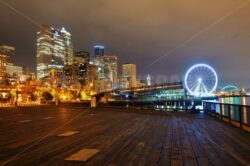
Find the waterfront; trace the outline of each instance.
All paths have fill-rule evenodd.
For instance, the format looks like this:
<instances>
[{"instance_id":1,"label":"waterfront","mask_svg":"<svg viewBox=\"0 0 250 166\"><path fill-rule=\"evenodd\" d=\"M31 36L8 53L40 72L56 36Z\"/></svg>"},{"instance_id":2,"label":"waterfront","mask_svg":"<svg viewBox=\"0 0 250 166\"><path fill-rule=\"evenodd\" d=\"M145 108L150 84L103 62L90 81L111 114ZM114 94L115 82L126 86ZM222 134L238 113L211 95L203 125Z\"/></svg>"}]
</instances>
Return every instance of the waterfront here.
<instances>
[{"instance_id":1,"label":"waterfront","mask_svg":"<svg viewBox=\"0 0 250 166\"><path fill-rule=\"evenodd\" d=\"M218 99L220 100L218 100L220 103L231 104L248 105L249 107L250 103L250 97L248 96L243 96L237 97L238 96L234 97L223 97Z\"/></svg>"},{"instance_id":2,"label":"waterfront","mask_svg":"<svg viewBox=\"0 0 250 166\"><path fill-rule=\"evenodd\" d=\"M74 165L103 166L211 166L250 166L250 107L249 48L250 34L249 29L250 1L229 0L217 1L206 0L182 1L157 0L127 1L108 0L82 1L63 1L0 0L1 25L0 52L0 166L26 166L41 165L70 166Z\"/></svg>"}]
</instances>

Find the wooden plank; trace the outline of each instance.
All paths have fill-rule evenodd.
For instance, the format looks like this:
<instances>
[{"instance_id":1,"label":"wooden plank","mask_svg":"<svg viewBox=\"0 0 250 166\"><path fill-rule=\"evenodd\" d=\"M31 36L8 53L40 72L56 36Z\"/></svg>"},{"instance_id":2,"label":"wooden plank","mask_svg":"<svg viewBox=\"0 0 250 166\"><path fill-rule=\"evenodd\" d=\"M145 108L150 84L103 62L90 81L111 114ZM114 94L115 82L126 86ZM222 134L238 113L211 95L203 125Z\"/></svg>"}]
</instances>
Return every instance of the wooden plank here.
<instances>
[{"instance_id":1,"label":"wooden plank","mask_svg":"<svg viewBox=\"0 0 250 166\"><path fill-rule=\"evenodd\" d=\"M18 122L20 122L21 123L25 123L33 121L31 120L23 120Z\"/></svg>"},{"instance_id":2,"label":"wooden plank","mask_svg":"<svg viewBox=\"0 0 250 166\"><path fill-rule=\"evenodd\" d=\"M216 148L217 154L223 162L224 163L233 164L231 163L238 164L243 164L250 163L250 158L245 156L249 156L250 151L249 146L247 146L246 142L239 142L237 138L241 136L239 135L240 136L234 138L232 133L228 134L223 131L217 124L216 122L211 124L211 123L206 122L198 125L202 126L205 125L207 132L203 134L205 134L209 142ZM214 130L215 126L218 130ZM232 126L228 126L228 127L233 128Z\"/></svg>"},{"instance_id":3,"label":"wooden plank","mask_svg":"<svg viewBox=\"0 0 250 166\"><path fill-rule=\"evenodd\" d=\"M45 120L53 119L55 117L44 117L46 118L42 118Z\"/></svg>"},{"instance_id":4,"label":"wooden plank","mask_svg":"<svg viewBox=\"0 0 250 166\"><path fill-rule=\"evenodd\" d=\"M167 128L165 129L166 131L165 138L163 144L163 146L161 154L158 165L161 166L170 166L171 164L171 157L172 141L172 136L173 126L173 122L172 118L168 118L167 121L168 119Z\"/></svg>"},{"instance_id":5,"label":"wooden plank","mask_svg":"<svg viewBox=\"0 0 250 166\"><path fill-rule=\"evenodd\" d=\"M177 166L182 165L183 165L182 156L182 149L180 144L179 135L178 129L179 131L178 121L177 119L173 117L173 134L172 141L171 158L171 165Z\"/></svg>"},{"instance_id":6,"label":"wooden plank","mask_svg":"<svg viewBox=\"0 0 250 166\"><path fill-rule=\"evenodd\" d=\"M113 109L100 108L82 114L82 108L70 105L54 107L54 106L29 108L25 110L21 108L13 108L13 111L0 112L0 116L3 120L0 127L0 134L4 136L0 138L0 152L1 162L7 161L17 154L19 155L12 160L9 165L46 165L78 165L82 164L90 166L101 165L159 165L163 166L178 165L209 165L245 165L242 162L228 153L229 152L236 155L239 159L243 159L247 164L250 160L250 137L249 133L243 131L235 127L211 118L184 113L170 112L174 117L170 116L165 113L154 113L153 111L143 110L137 111L119 108ZM63 159L71 156L87 146L90 149L101 149L101 151L83 163L72 163ZM48 135L48 133L63 125L69 120L75 116L79 116L77 119L58 131L72 131L77 130L80 132L74 136L63 139L53 136L54 133ZM28 120L31 116L33 121L24 125L20 125L20 118ZM42 119L45 117L54 117L54 119L46 121ZM15 116L16 113L23 113L23 116ZM38 141L47 134L44 140ZM84 161L80 154L79 160ZM96 116L89 116L93 113ZM20 154L26 148L25 152Z\"/></svg>"},{"instance_id":7,"label":"wooden plank","mask_svg":"<svg viewBox=\"0 0 250 166\"><path fill-rule=\"evenodd\" d=\"M184 164L186 165L193 166L198 166L197 156L196 155L194 151L193 147L191 143L190 138L188 134L185 129L185 127L183 121L184 120L186 119L181 118L180 120L179 118L180 127L181 125L180 132L180 137L182 146L183 156L182 156ZM206 162L203 162L204 165L206 165Z\"/></svg>"},{"instance_id":8,"label":"wooden plank","mask_svg":"<svg viewBox=\"0 0 250 166\"><path fill-rule=\"evenodd\" d=\"M66 132L65 132L56 136L60 137L66 137L74 135L79 133L79 131L68 131Z\"/></svg>"},{"instance_id":9,"label":"wooden plank","mask_svg":"<svg viewBox=\"0 0 250 166\"><path fill-rule=\"evenodd\" d=\"M81 161L85 162L89 160L89 159L93 157L98 153L101 151L98 149L83 149L73 154L66 158L64 159L67 161Z\"/></svg>"},{"instance_id":10,"label":"wooden plank","mask_svg":"<svg viewBox=\"0 0 250 166\"><path fill-rule=\"evenodd\" d=\"M250 127L246 125L243 125L242 127L245 131L250 132Z\"/></svg>"}]
</instances>

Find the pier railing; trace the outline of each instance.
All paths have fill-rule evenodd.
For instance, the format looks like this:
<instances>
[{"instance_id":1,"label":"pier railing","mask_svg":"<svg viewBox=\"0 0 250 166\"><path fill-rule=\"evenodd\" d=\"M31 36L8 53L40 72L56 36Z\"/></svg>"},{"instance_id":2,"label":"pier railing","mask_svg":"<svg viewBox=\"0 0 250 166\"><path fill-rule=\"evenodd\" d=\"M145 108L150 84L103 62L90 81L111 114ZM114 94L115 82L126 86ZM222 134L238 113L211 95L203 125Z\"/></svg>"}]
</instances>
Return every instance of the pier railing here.
<instances>
[{"instance_id":1,"label":"pier railing","mask_svg":"<svg viewBox=\"0 0 250 166\"><path fill-rule=\"evenodd\" d=\"M206 114L216 117L225 122L240 128L249 132L250 132L250 106L234 104L230 104L220 103L215 102L203 101L203 107Z\"/></svg>"}]
</instances>

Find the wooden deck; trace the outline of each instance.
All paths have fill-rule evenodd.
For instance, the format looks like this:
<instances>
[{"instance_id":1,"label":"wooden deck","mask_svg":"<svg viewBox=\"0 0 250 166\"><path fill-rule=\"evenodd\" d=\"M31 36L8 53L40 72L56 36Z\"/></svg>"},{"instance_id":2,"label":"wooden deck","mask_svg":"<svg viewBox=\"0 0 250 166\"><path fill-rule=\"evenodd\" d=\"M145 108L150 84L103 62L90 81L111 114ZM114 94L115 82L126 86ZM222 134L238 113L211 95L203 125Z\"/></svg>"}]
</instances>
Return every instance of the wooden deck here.
<instances>
[{"instance_id":1,"label":"wooden deck","mask_svg":"<svg viewBox=\"0 0 250 166\"><path fill-rule=\"evenodd\" d=\"M0 165L22 165L26 166L37 165L89 165L94 166L98 165L102 166L109 165L157 165L161 166L180 165L188 165L192 166L201 165L235 166L240 165L250 165L250 134L227 124L207 116L190 114L177 112L157 113L154 111L149 111L118 109L101 109L91 110L85 109L80 106L62 106L58 107L52 106L45 106L43 107L12 108L0 110ZM65 161L66 158L83 149L98 149L101 151L85 162ZM77 132L69 136L59 137L58 135L72 131Z\"/></svg>"}]
</instances>

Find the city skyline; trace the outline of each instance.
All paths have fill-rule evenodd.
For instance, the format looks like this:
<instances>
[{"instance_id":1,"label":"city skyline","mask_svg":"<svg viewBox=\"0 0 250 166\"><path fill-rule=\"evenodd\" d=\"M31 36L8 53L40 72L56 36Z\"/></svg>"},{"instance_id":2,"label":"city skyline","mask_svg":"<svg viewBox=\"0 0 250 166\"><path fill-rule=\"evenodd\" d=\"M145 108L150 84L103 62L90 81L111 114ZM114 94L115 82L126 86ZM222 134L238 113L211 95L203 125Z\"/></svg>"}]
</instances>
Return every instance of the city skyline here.
<instances>
[{"instance_id":1,"label":"city skyline","mask_svg":"<svg viewBox=\"0 0 250 166\"><path fill-rule=\"evenodd\" d=\"M250 38L250 0L125 0L0 0L0 122L0 165L46 165L65 166L69 165L102 166L120 165L161 166L192 166L223 166L250 165L250 52L249 48Z\"/></svg>"},{"instance_id":2,"label":"city skyline","mask_svg":"<svg viewBox=\"0 0 250 166\"><path fill-rule=\"evenodd\" d=\"M129 1L120 3L113 1L106 2L102 1L95 1L88 3L89 9L80 10L75 13L62 14L65 9L71 10L80 7L86 3L77 1L73 2L62 1L59 5L53 1L49 6L30 1L20 2L13 0L7 2L14 8L38 23L47 23L52 26L61 28L64 27L71 32L73 44L79 49L90 51L93 58L94 53L93 47L96 43L104 45L107 53L117 55L119 60L118 65L128 62L137 64L138 71L139 75L146 75L149 73L154 76L162 75L183 77L187 69L192 65L198 62L207 63L211 65L218 71L220 86L227 84L235 84L242 87L250 87L248 75L249 53L247 45L250 39L248 29L247 17L250 13L248 9L250 4L244 4L244 1L231 0L226 2L204 1L207 5L205 11L203 5L199 2L195 0L189 2L153 1L148 0L143 3ZM17 52L15 59L18 64L28 66L35 68L36 50L36 33L39 28L22 16L19 15L5 5L1 4L1 12L4 14L3 25L0 31L2 35L0 43L10 45L15 47ZM165 54L198 32L227 15L227 17L180 48L176 50L168 56L164 57ZM163 58L155 64L151 66L151 62L163 55ZM91 11L96 4L100 4L98 12ZM46 7L48 15L38 12ZM131 13L125 11L123 6L129 6ZM120 14L114 15L111 13L121 10ZM170 11L166 10L158 10L165 7L171 9ZM148 9L149 13L145 14L142 9ZM17 18L21 20L14 22L8 22ZM25 37L27 42L22 42ZM184 13L191 12L186 16ZM86 17L81 17L84 13ZM142 12L146 17L143 17Z\"/></svg>"}]
</instances>

